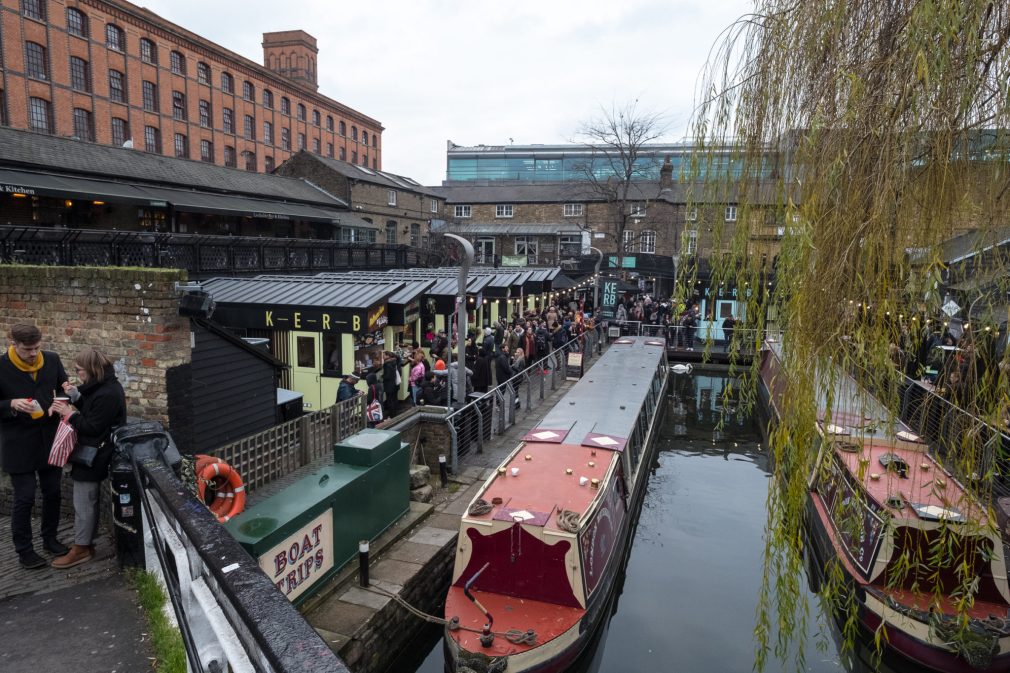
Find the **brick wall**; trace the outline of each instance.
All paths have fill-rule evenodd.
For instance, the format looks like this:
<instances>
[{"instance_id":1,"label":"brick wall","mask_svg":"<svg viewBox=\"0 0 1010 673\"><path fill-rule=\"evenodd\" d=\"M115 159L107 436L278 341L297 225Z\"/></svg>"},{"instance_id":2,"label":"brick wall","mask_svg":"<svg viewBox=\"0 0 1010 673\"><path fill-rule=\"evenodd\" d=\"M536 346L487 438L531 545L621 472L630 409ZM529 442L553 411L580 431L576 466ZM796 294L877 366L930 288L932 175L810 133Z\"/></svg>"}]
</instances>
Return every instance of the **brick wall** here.
<instances>
[{"instance_id":1,"label":"brick wall","mask_svg":"<svg viewBox=\"0 0 1010 673\"><path fill-rule=\"evenodd\" d=\"M3 348L8 347L10 326L22 322L33 322L42 330L44 348L58 352L73 381L72 361L78 352L89 345L98 348L123 365L128 380L124 384L129 415L168 423L168 402L166 380L173 372L186 368L190 360L190 332L188 319L178 316L178 295L173 288L174 282L186 280L184 272L175 270L118 269L112 268L14 266L0 265L0 328ZM5 478L0 481L0 514L9 515L11 502L10 482ZM63 479L63 516L73 516L71 479ZM103 525L108 529L106 518L111 510L103 505Z\"/></svg>"},{"instance_id":2,"label":"brick wall","mask_svg":"<svg viewBox=\"0 0 1010 673\"><path fill-rule=\"evenodd\" d=\"M124 269L111 268L14 266L0 265L0 303L5 309L0 316L0 328L8 345L10 327L20 322L34 322L42 329L45 348L59 353L68 371L76 354L85 347L94 346L122 363L128 379L125 385L129 415L168 423L166 372L190 361L190 332L188 319L178 316L178 294L173 288L174 282L186 280L184 272L177 270Z\"/></svg>"}]
</instances>

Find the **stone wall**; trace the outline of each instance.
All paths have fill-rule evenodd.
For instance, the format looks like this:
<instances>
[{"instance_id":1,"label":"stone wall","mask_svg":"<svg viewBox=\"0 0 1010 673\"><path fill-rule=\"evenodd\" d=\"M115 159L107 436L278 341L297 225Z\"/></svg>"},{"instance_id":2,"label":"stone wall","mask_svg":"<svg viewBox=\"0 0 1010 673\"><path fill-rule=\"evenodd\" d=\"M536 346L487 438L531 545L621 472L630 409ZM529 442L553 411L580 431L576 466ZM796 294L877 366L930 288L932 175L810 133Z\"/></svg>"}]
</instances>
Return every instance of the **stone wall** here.
<instances>
[{"instance_id":1,"label":"stone wall","mask_svg":"<svg viewBox=\"0 0 1010 673\"><path fill-rule=\"evenodd\" d=\"M168 394L166 379L173 369L189 363L191 357L189 319L178 315L179 299L173 283L185 280L185 272L177 270L0 265L0 330L4 349L9 345L9 330L15 323L35 323L43 332L43 348L59 353L70 378L74 380L73 359L84 347L95 346L115 361L126 392L129 416L168 423ZM9 513L9 479L0 480L0 514ZM65 496L63 509L72 508L72 502ZM68 478L64 484L65 490L71 484Z\"/></svg>"}]
</instances>

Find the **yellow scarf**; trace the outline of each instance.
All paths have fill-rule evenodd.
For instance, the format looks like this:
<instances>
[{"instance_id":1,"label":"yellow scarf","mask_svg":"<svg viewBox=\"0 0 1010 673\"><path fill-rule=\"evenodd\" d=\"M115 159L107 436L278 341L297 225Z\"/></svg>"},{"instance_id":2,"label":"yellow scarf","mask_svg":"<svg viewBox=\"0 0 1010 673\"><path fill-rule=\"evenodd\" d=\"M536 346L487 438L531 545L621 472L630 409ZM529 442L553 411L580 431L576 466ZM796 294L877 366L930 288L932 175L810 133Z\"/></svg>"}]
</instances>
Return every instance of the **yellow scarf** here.
<instances>
[{"instance_id":1,"label":"yellow scarf","mask_svg":"<svg viewBox=\"0 0 1010 673\"><path fill-rule=\"evenodd\" d=\"M15 367L21 371L31 373L33 380L37 380L37 372L43 367L44 363L43 353L40 351L37 356L34 364L28 364L21 359L17 353L15 347L11 345L8 351L8 356Z\"/></svg>"}]
</instances>

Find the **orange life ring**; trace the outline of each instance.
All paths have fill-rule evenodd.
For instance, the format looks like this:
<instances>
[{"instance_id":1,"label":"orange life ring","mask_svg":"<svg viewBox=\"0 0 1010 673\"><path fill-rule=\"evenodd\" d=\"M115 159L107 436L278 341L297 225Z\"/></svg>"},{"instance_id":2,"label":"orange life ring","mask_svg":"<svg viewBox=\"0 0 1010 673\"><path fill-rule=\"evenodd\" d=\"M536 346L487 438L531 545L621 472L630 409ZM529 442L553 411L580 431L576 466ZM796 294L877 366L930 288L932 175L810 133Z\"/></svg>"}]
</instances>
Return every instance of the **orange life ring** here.
<instances>
[{"instance_id":1,"label":"orange life ring","mask_svg":"<svg viewBox=\"0 0 1010 673\"><path fill-rule=\"evenodd\" d=\"M205 501L205 495L207 484L213 481L218 487L215 499L209 508L223 524L244 510L246 501L245 487L238 472L228 464L218 459L210 457L197 456L197 469L198 490L200 498ZM209 460L200 460L207 457Z\"/></svg>"}]
</instances>

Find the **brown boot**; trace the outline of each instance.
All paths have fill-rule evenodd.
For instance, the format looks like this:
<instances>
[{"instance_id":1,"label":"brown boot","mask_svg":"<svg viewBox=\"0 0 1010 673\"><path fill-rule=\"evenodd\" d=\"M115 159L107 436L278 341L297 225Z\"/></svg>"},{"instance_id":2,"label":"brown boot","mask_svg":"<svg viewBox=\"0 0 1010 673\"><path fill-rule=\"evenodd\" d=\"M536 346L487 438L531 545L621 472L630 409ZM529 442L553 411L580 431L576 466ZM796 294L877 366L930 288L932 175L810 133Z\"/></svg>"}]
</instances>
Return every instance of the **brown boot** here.
<instances>
[{"instance_id":1,"label":"brown boot","mask_svg":"<svg viewBox=\"0 0 1010 673\"><path fill-rule=\"evenodd\" d=\"M94 554L90 546L84 545L73 544L69 552L65 555L57 558L52 561L52 567L59 569L66 569L89 561L93 558Z\"/></svg>"}]
</instances>

